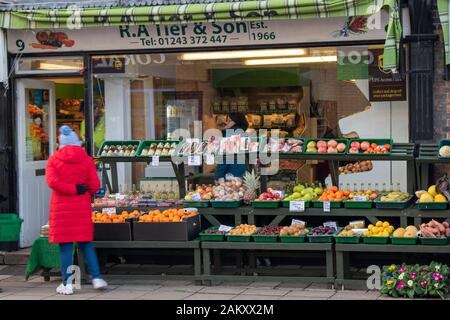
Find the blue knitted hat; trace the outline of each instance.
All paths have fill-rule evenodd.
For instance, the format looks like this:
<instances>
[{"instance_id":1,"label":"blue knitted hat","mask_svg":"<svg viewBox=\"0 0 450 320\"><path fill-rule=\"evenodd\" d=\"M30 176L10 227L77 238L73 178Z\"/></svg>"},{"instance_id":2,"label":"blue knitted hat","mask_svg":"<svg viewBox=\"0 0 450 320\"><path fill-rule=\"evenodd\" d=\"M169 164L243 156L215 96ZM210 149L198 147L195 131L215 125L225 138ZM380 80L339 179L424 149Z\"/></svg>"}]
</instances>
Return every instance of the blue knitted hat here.
<instances>
[{"instance_id":1,"label":"blue knitted hat","mask_svg":"<svg viewBox=\"0 0 450 320\"><path fill-rule=\"evenodd\" d=\"M71 145L76 146L81 146L81 142L77 135L69 126L65 125L64 125L60 127L59 131L60 135L59 136L59 144L60 148Z\"/></svg>"}]
</instances>

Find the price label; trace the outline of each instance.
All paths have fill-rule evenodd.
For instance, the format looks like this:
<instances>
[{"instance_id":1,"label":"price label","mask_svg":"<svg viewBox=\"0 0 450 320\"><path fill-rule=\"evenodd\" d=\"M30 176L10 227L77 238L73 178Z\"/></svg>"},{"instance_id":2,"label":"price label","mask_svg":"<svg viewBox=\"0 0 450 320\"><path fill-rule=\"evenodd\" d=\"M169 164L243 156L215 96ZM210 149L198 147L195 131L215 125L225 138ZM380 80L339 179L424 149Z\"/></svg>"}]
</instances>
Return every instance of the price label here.
<instances>
[{"instance_id":1,"label":"price label","mask_svg":"<svg viewBox=\"0 0 450 320\"><path fill-rule=\"evenodd\" d=\"M224 225L220 225L218 230L221 231L228 232L234 228L229 226Z\"/></svg>"},{"instance_id":2,"label":"price label","mask_svg":"<svg viewBox=\"0 0 450 320\"><path fill-rule=\"evenodd\" d=\"M353 199L353 201L367 201L367 196L354 196Z\"/></svg>"},{"instance_id":3,"label":"price label","mask_svg":"<svg viewBox=\"0 0 450 320\"><path fill-rule=\"evenodd\" d=\"M155 155L153 157L152 155L152 160L151 165L154 166L159 166L159 156Z\"/></svg>"},{"instance_id":4,"label":"price label","mask_svg":"<svg viewBox=\"0 0 450 320\"><path fill-rule=\"evenodd\" d=\"M191 197L193 201L201 201L202 199L201 200L201 195L198 193L196 193L191 196Z\"/></svg>"},{"instance_id":5,"label":"price label","mask_svg":"<svg viewBox=\"0 0 450 320\"><path fill-rule=\"evenodd\" d=\"M330 212L331 210L331 202L329 201L324 201L323 204L323 211L326 212Z\"/></svg>"},{"instance_id":6,"label":"price label","mask_svg":"<svg viewBox=\"0 0 450 320\"><path fill-rule=\"evenodd\" d=\"M214 165L215 161L215 158L213 154L207 153L206 156L206 164L209 165Z\"/></svg>"},{"instance_id":7,"label":"price label","mask_svg":"<svg viewBox=\"0 0 450 320\"><path fill-rule=\"evenodd\" d=\"M201 156L199 155L191 155L193 156L188 156L188 166L200 166L202 161L201 160Z\"/></svg>"},{"instance_id":8,"label":"price label","mask_svg":"<svg viewBox=\"0 0 450 320\"><path fill-rule=\"evenodd\" d=\"M323 225L324 227L328 227L333 228L336 230L338 229L337 224L336 222L332 221L327 221L329 222L324 222Z\"/></svg>"},{"instance_id":9,"label":"price label","mask_svg":"<svg viewBox=\"0 0 450 320\"><path fill-rule=\"evenodd\" d=\"M118 193L116 195L115 194L116 200L122 200L126 199L127 195Z\"/></svg>"},{"instance_id":10,"label":"price label","mask_svg":"<svg viewBox=\"0 0 450 320\"><path fill-rule=\"evenodd\" d=\"M290 201L289 204L289 211L292 212L304 212L305 210L305 201Z\"/></svg>"},{"instance_id":11,"label":"price label","mask_svg":"<svg viewBox=\"0 0 450 320\"><path fill-rule=\"evenodd\" d=\"M281 199L285 198L284 197L284 193L285 195L284 191L276 190L272 190L273 195L274 194L278 194L280 198Z\"/></svg>"},{"instance_id":12,"label":"price label","mask_svg":"<svg viewBox=\"0 0 450 320\"><path fill-rule=\"evenodd\" d=\"M116 207L112 207L108 208L104 208L102 209L102 213L105 214L111 215L116 213Z\"/></svg>"},{"instance_id":13,"label":"price label","mask_svg":"<svg viewBox=\"0 0 450 320\"><path fill-rule=\"evenodd\" d=\"M292 225L296 224L300 224L306 226L306 222L302 221L303 220L292 219L291 224Z\"/></svg>"}]
</instances>

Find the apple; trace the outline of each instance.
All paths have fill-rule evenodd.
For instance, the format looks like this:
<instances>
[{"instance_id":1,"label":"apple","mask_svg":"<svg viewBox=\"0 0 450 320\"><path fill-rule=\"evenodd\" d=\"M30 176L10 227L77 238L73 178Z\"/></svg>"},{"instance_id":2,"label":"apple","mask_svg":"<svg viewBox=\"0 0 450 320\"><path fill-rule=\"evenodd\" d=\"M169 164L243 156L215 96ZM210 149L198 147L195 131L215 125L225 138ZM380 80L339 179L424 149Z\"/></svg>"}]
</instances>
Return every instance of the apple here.
<instances>
[{"instance_id":1,"label":"apple","mask_svg":"<svg viewBox=\"0 0 450 320\"><path fill-rule=\"evenodd\" d=\"M359 153L359 149L355 148L356 147L352 147L349 149L349 153L354 154Z\"/></svg>"},{"instance_id":2,"label":"apple","mask_svg":"<svg viewBox=\"0 0 450 320\"><path fill-rule=\"evenodd\" d=\"M385 144L384 147L388 152L390 149L390 145L389 144Z\"/></svg>"},{"instance_id":3,"label":"apple","mask_svg":"<svg viewBox=\"0 0 450 320\"><path fill-rule=\"evenodd\" d=\"M318 141L317 144L317 148L325 148L327 147L327 143L325 141L321 140L322 141Z\"/></svg>"},{"instance_id":4,"label":"apple","mask_svg":"<svg viewBox=\"0 0 450 320\"><path fill-rule=\"evenodd\" d=\"M327 151L327 147L326 146L324 147L319 147L318 149L318 153L326 153Z\"/></svg>"},{"instance_id":5,"label":"apple","mask_svg":"<svg viewBox=\"0 0 450 320\"><path fill-rule=\"evenodd\" d=\"M350 147L355 148L359 150L361 148L361 144L359 142L355 141L351 143Z\"/></svg>"},{"instance_id":6,"label":"apple","mask_svg":"<svg viewBox=\"0 0 450 320\"><path fill-rule=\"evenodd\" d=\"M370 147L370 143L366 141L365 141L363 142L362 142L360 146L361 150L365 151L369 149Z\"/></svg>"},{"instance_id":7,"label":"apple","mask_svg":"<svg viewBox=\"0 0 450 320\"><path fill-rule=\"evenodd\" d=\"M337 153L337 149L333 147L329 146L331 147L328 147L327 152L328 153Z\"/></svg>"},{"instance_id":8,"label":"apple","mask_svg":"<svg viewBox=\"0 0 450 320\"><path fill-rule=\"evenodd\" d=\"M327 142L327 146L329 147L336 148L338 144L336 140L330 140Z\"/></svg>"},{"instance_id":9,"label":"apple","mask_svg":"<svg viewBox=\"0 0 450 320\"><path fill-rule=\"evenodd\" d=\"M344 152L346 147L347 146L343 143L339 143L336 148L337 148L338 152Z\"/></svg>"}]
</instances>

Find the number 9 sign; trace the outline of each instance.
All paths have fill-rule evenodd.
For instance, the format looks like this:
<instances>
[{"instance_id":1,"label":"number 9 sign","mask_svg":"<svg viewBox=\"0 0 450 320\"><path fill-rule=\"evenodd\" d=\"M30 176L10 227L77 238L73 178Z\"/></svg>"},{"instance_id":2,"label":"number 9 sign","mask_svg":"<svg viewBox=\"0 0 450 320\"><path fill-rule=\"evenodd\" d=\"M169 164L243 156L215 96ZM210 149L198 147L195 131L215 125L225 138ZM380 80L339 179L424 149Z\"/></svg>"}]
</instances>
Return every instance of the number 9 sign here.
<instances>
[{"instance_id":1,"label":"number 9 sign","mask_svg":"<svg viewBox=\"0 0 450 320\"><path fill-rule=\"evenodd\" d=\"M19 52L24 50L25 46L25 44L23 40L19 39L16 42L16 47L18 48Z\"/></svg>"}]
</instances>

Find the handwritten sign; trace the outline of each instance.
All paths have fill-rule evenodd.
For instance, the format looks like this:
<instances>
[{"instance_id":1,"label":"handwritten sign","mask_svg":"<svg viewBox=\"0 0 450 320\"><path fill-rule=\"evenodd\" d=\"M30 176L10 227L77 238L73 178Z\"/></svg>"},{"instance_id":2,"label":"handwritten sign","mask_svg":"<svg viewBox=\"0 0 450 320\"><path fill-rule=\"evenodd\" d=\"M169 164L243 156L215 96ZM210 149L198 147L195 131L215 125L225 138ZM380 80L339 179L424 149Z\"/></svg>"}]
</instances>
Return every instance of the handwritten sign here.
<instances>
[{"instance_id":1,"label":"handwritten sign","mask_svg":"<svg viewBox=\"0 0 450 320\"><path fill-rule=\"evenodd\" d=\"M305 210L305 201L290 201L289 204L289 211L292 212L304 212Z\"/></svg>"}]
</instances>

